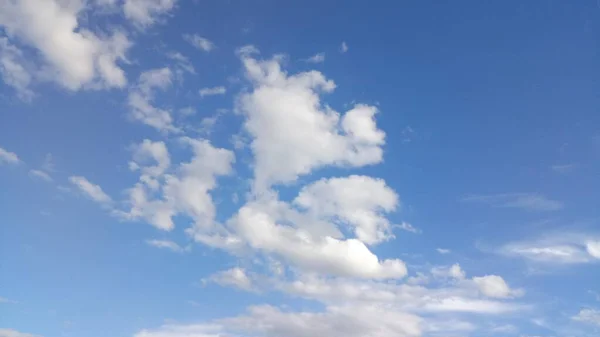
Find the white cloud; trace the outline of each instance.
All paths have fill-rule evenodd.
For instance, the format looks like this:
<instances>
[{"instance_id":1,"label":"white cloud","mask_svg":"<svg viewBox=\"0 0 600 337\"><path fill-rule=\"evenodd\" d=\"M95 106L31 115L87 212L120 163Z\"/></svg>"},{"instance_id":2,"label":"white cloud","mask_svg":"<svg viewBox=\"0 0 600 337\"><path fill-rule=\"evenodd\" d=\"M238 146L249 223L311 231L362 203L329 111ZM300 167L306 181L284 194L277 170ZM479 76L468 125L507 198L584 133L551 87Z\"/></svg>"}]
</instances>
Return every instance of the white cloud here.
<instances>
[{"instance_id":1,"label":"white cloud","mask_svg":"<svg viewBox=\"0 0 600 337\"><path fill-rule=\"evenodd\" d=\"M168 68L160 68L143 72L139 78L137 86L130 91L128 98L128 102L130 109L130 116L135 120L137 120L160 131L167 132L179 132L180 130L173 125L173 120L169 111L167 110L155 107L152 104L155 89L164 90L172 84L172 71Z\"/></svg>"},{"instance_id":2,"label":"white cloud","mask_svg":"<svg viewBox=\"0 0 600 337\"><path fill-rule=\"evenodd\" d=\"M345 53L347 52L349 48L346 42L345 41L343 42L342 43L340 47L340 51L341 53Z\"/></svg>"},{"instance_id":3,"label":"white cloud","mask_svg":"<svg viewBox=\"0 0 600 337\"><path fill-rule=\"evenodd\" d=\"M167 148L164 142L153 142L147 139L146 138L143 142L133 147L133 161L131 161L129 165L132 170L140 170L141 172L140 180L153 189L158 189L159 185L157 178L163 175L170 166L170 156ZM145 166L149 161L157 164L153 166Z\"/></svg>"},{"instance_id":4,"label":"white cloud","mask_svg":"<svg viewBox=\"0 0 600 337\"><path fill-rule=\"evenodd\" d=\"M20 161L17 155L13 152L8 151L0 147L0 165L3 164L18 164Z\"/></svg>"},{"instance_id":5,"label":"white cloud","mask_svg":"<svg viewBox=\"0 0 600 337\"><path fill-rule=\"evenodd\" d=\"M411 224L407 222L403 222L398 225L395 225L394 228L398 228L403 230L406 231L417 234L421 233L421 230L415 227Z\"/></svg>"},{"instance_id":6,"label":"white cloud","mask_svg":"<svg viewBox=\"0 0 600 337\"><path fill-rule=\"evenodd\" d=\"M517 208L530 211L556 211L562 209L564 206L562 202L550 199L540 194L532 193L505 193L507 194L484 195L472 195L463 199L462 201L484 203L493 207L504 208Z\"/></svg>"},{"instance_id":7,"label":"white cloud","mask_svg":"<svg viewBox=\"0 0 600 337\"><path fill-rule=\"evenodd\" d=\"M306 62L311 63L323 63L325 60L325 53L318 53L306 59Z\"/></svg>"},{"instance_id":8,"label":"white cloud","mask_svg":"<svg viewBox=\"0 0 600 337\"><path fill-rule=\"evenodd\" d=\"M466 275L464 271L458 263L456 263L449 267L435 267L431 269L431 274L436 277L447 278L452 278L456 279L461 280L465 279Z\"/></svg>"},{"instance_id":9,"label":"white cloud","mask_svg":"<svg viewBox=\"0 0 600 337\"><path fill-rule=\"evenodd\" d=\"M93 200L99 203L104 204L111 204L112 200L102 189L99 185L94 184L88 181L85 177L79 176L69 176L69 181L88 197Z\"/></svg>"},{"instance_id":10,"label":"white cloud","mask_svg":"<svg viewBox=\"0 0 600 337\"><path fill-rule=\"evenodd\" d=\"M15 330L9 329L1 329L0 327L0 337L40 337L40 336L32 334L20 332Z\"/></svg>"},{"instance_id":11,"label":"white cloud","mask_svg":"<svg viewBox=\"0 0 600 337\"><path fill-rule=\"evenodd\" d=\"M278 224L278 219L265 211L263 206L258 203L250 203L241 208L231 222L230 226L235 229L235 233L254 249L274 254L283 258L294 265L306 270L325 274L374 279L400 278L406 275L406 266L401 260L391 259L382 261L365 246L364 242L354 239L341 240L328 236L312 236L308 231Z\"/></svg>"},{"instance_id":12,"label":"white cloud","mask_svg":"<svg viewBox=\"0 0 600 337\"><path fill-rule=\"evenodd\" d=\"M14 88L20 98L28 102L34 95L33 91L30 89L30 85L33 79L32 71L25 62L25 58L23 52L18 48L10 43L8 39L4 37L0 37L0 73L4 82L9 86Z\"/></svg>"},{"instance_id":13,"label":"white cloud","mask_svg":"<svg viewBox=\"0 0 600 337\"><path fill-rule=\"evenodd\" d=\"M119 31L114 31L109 37L105 34L96 34L81 26L79 21L82 11L86 8L83 0L62 1L58 0L24 0L20 1L5 1L0 12L0 26L4 27L10 38L15 38L39 51L47 66L35 76L47 80L53 80L70 90L77 90L84 86L92 88L107 87L124 87L127 81L123 70L117 65L117 61L126 61L125 53L131 44L126 35ZM22 87L26 86L31 80L32 74L27 75L25 67L12 65L13 74L18 74L18 78L13 78L12 83Z\"/></svg>"},{"instance_id":14,"label":"white cloud","mask_svg":"<svg viewBox=\"0 0 600 337\"><path fill-rule=\"evenodd\" d=\"M222 95L226 93L226 88L222 86L216 86L218 87L204 88L200 89L199 92L199 93L201 97L217 95Z\"/></svg>"},{"instance_id":15,"label":"white cloud","mask_svg":"<svg viewBox=\"0 0 600 337\"><path fill-rule=\"evenodd\" d=\"M586 249L589 255L597 259L600 259L600 241L588 241L586 244Z\"/></svg>"},{"instance_id":16,"label":"white cloud","mask_svg":"<svg viewBox=\"0 0 600 337\"><path fill-rule=\"evenodd\" d=\"M557 265L599 262L600 254L598 243L600 240L600 236L592 233L576 233L562 232L560 233L552 233L534 240L528 241L519 241L506 244L498 249L499 253L504 255L523 258L532 262L541 263L548 265Z\"/></svg>"},{"instance_id":17,"label":"white cloud","mask_svg":"<svg viewBox=\"0 0 600 337\"><path fill-rule=\"evenodd\" d=\"M234 156L231 151L214 147L206 140L200 140L184 137L179 140L192 149L193 155L190 161L181 163L177 166L175 173L166 173L170 161L166 146L161 142L152 142L147 140L137 146L134 155L135 163L132 167L141 171L140 182L128 191L129 197L130 210L126 212L117 212L116 214L129 220L144 219L156 227L163 230L172 230L174 226L172 216L181 213L193 219L197 230L209 230L214 226L215 209L210 192L216 185L216 177L232 173L231 165L234 161ZM141 159L145 158L154 160L158 165L150 166L145 166Z\"/></svg>"},{"instance_id":18,"label":"white cloud","mask_svg":"<svg viewBox=\"0 0 600 337\"><path fill-rule=\"evenodd\" d=\"M196 34L187 34L183 35L184 40L185 40L193 46L200 50L207 52L209 52L215 48L215 47L214 43L209 40L208 39Z\"/></svg>"},{"instance_id":19,"label":"white cloud","mask_svg":"<svg viewBox=\"0 0 600 337\"><path fill-rule=\"evenodd\" d=\"M53 180L50 175L43 171L34 169L29 170L29 174L33 177L41 179L47 182L52 182Z\"/></svg>"},{"instance_id":20,"label":"white cloud","mask_svg":"<svg viewBox=\"0 0 600 337\"><path fill-rule=\"evenodd\" d=\"M573 319L573 320L586 323L595 325L600 326L600 310L591 309L589 308L584 308L586 309L581 309L579 313L571 318Z\"/></svg>"},{"instance_id":21,"label":"white cloud","mask_svg":"<svg viewBox=\"0 0 600 337\"><path fill-rule=\"evenodd\" d=\"M253 287L252 280L249 278L244 269L237 267L223 271L222 271L210 276L206 281L214 282L220 285L225 286L229 286L237 288L248 291L252 291Z\"/></svg>"},{"instance_id":22,"label":"white cloud","mask_svg":"<svg viewBox=\"0 0 600 337\"><path fill-rule=\"evenodd\" d=\"M123 5L124 15L136 25L141 28L150 26L154 24L164 15L173 9L177 0L125 0Z\"/></svg>"},{"instance_id":23,"label":"white cloud","mask_svg":"<svg viewBox=\"0 0 600 337\"><path fill-rule=\"evenodd\" d=\"M495 275L487 275L482 277L473 277L473 280L483 295L494 298L502 298L517 297L522 295L523 291L519 289L511 289L502 277Z\"/></svg>"},{"instance_id":24,"label":"white cloud","mask_svg":"<svg viewBox=\"0 0 600 337\"><path fill-rule=\"evenodd\" d=\"M190 250L187 248L182 247L178 244L172 241L168 240L158 240L154 239L152 240L148 240L145 242L149 245L157 248L170 250L174 252L181 253L188 251Z\"/></svg>"},{"instance_id":25,"label":"white cloud","mask_svg":"<svg viewBox=\"0 0 600 337\"><path fill-rule=\"evenodd\" d=\"M436 248L436 251L441 254L447 254L451 253L451 250L442 248Z\"/></svg>"},{"instance_id":26,"label":"white cloud","mask_svg":"<svg viewBox=\"0 0 600 337\"><path fill-rule=\"evenodd\" d=\"M200 324L184 325L174 325L165 325L155 330L142 330L136 333L133 337L226 337L229 335L222 333L223 328L219 325Z\"/></svg>"},{"instance_id":27,"label":"white cloud","mask_svg":"<svg viewBox=\"0 0 600 337\"><path fill-rule=\"evenodd\" d=\"M291 182L317 168L329 165L358 167L381 162L383 153L381 147L385 141L385 133L377 128L374 117L378 110L374 106L357 105L342 116L320 102L320 93L333 91L335 87L334 82L325 78L320 72L312 71L289 75L281 69L282 57L276 57L270 60L262 61L255 60L247 54L241 54L246 74L253 86L252 91L241 96L238 103L238 109L246 118L244 125L245 129L253 139L251 146L255 159L255 188L259 190L264 189L273 184Z\"/></svg>"},{"instance_id":28,"label":"white cloud","mask_svg":"<svg viewBox=\"0 0 600 337\"><path fill-rule=\"evenodd\" d=\"M188 58L182 54L178 52L168 52L167 57L175 61L176 65L179 69L177 70L188 72L186 73L194 74L196 73L195 69Z\"/></svg>"},{"instance_id":29,"label":"white cloud","mask_svg":"<svg viewBox=\"0 0 600 337\"><path fill-rule=\"evenodd\" d=\"M520 309L520 307L502 302L491 301L475 299L468 299L460 297L448 297L450 298L436 299L432 299L430 303L425 304L424 309L430 312L443 312L466 313L491 314L502 314L516 311Z\"/></svg>"},{"instance_id":30,"label":"white cloud","mask_svg":"<svg viewBox=\"0 0 600 337\"><path fill-rule=\"evenodd\" d=\"M311 337L315 336L344 337L361 337L365 336L380 337L399 337L420 336L422 331L420 318L414 315L395 311L390 311L377 307L330 307L324 312L317 313L313 312L285 312L270 305L250 307L248 315L222 320L223 325L239 331L270 337L284 336L289 337Z\"/></svg>"},{"instance_id":31,"label":"white cloud","mask_svg":"<svg viewBox=\"0 0 600 337\"><path fill-rule=\"evenodd\" d=\"M382 213L394 211L398 204L398 197L394 191L386 185L385 181L364 176L353 175L348 177L340 178L323 179L302 188L294 203L305 209L311 214L318 218L322 218L330 220L336 219L350 226L354 231L358 239L368 244L374 244L392 238L391 225Z\"/></svg>"}]
</instances>

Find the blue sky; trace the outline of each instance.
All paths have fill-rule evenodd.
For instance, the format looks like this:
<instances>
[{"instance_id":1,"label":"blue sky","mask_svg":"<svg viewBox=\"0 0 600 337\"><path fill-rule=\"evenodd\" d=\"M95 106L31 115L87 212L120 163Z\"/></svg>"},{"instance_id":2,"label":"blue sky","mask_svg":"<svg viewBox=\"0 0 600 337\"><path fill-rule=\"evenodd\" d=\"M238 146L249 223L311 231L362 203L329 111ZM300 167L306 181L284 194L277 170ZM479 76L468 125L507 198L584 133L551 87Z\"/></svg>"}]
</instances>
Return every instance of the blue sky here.
<instances>
[{"instance_id":1,"label":"blue sky","mask_svg":"<svg viewBox=\"0 0 600 337\"><path fill-rule=\"evenodd\" d=\"M0 0L0 297L0 337L143 337L474 336L594 336L600 334L600 222L598 208L600 177L600 66L599 62L600 8L595 1L493 1L365 3L360 1L334 2L127 0Z\"/></svg>"}]
</instances>

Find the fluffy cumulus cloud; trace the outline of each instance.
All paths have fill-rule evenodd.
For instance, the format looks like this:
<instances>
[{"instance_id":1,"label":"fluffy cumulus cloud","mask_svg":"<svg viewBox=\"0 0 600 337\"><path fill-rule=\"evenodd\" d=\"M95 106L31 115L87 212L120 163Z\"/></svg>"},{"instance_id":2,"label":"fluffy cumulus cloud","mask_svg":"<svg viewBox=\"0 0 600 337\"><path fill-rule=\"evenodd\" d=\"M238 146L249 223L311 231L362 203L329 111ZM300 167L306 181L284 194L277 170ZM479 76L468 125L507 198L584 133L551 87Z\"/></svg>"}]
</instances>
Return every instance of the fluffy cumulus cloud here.
<instances>
[{"instance_id":1,"label":"fluffy cumulus cloud","mask_svg":"<svg viewBox=\"0 0 600 337\"><path fill-rule=\"evenodd\" d=\"M237 215L232 222L236 232L251 247L268 253L272 253L301 268L314 272L344 276L381 279L390 278L402 278L406 273L406 266L402 261L397 259L381 260L369 250L367 246L359 240L353 239L340 240L329 236L320 237L312 235L308 231L299 230L293 227L278 224L276 219L255 204L250 204L241 208Z\"/></svg>"},{"instance_id":2,"label":"fluffy cumulus cloud","mask_svg":"<svg viewBox=\"0 0 600 337\"><path fill-rule=\"evenodd\" d=\"M81 18L86 8L86 3L82 0L65 1L53 0L34 0L12 1L5 0L0 4L0 24L5 30L9 38L38 51L43 60L43 65L30 70L21 63L14 62L21 52L14 48L6 47L6 42L0 42L3 46L2 51L3 76L7 82L25 95L29 95L27 87L34 77L40 80L55 81L69 90L77 90L83 87L93 88L114 87L123 87L127 82L125 74L118 64L119 61L126 61L126 53L132 43L122 31L103 32L97 33L81 26Z\"/></svg>"},{"instance_id":3,"label":"fluffy cumulus cloud","mask_svg":"<svg viewBox=\"0 0 600 337\"><path fill-rule=\"evenodd\" d=\"M134 160L130 164L130 168L137 170L141 173L139 182L128 191L130 210L115 212L120 216L127 219L143 219L158 228L165 230L170 230L174 228L172 217L181 213L193 219L197 229L207 230L212 229L216 210L209 192L216 186L216 177L231 173L231 165L234 161L234 154L228 150L214 147L206 140L201 140L184 137L179 141L192 150L193 155L190 161L181 163L175 167L173 171L166 172L170 165L170 161L168 151L164 143L146 140L134 148Z\"/></svg>"},{"instance_id":4,"label":"fluffy cumulus cloud","mask_svg":"<svg viewBox=\"0 0 600 337\"><path fill-rule=\"evenodd\" d=\"M268 305L251 306L242 314L195 324L172 324L140 330L134 337L213 337L224 336L306 337L310 336L379 337L462 334L481 329L470 318L480 315L491 317L527 310L528 306L520 303L521 289L512 289L502 277L493 274L469 278L459 263L433 267L429 264L411 272L404 261L381 247L398 235L421 232L406 221L391 222L390 216L401 209L398 193L381 178L348 173L316 178L312 175L325 168L357 168L382 163L386 134L376 125L377 107L358 103L340 112L325 102L326 95L336 90L336 84L319 71L287 72L283 55L261 60L257 49L248 45L237 50L247 84L235 100L235 111L242 119L240 136L247 140L252 158L247 194L236 190L236 207L221 215L212 195L223 178L234 173L235 152L188 132L163 104L161 93L170 88L183 72L196 73L189 59L177 52L167 54L171 65L143 71L126 92L129 117L158 131L155 140L146 139L128 148L131 153L129 168L136 181L124 190L123 200L112 199L101 187L78 175L68 179L77 190L121 220L143 221L166 233L185 222L184 231L192 241L227 252L242 265L205 276L202 282L263 294L272 292L316 302L322 310L296 310ZM0 20L9 37L0 39L0 69L5 82L25 97L34 95L29 88L34 80L53 77L67 89L122 87L128 82L117 63L125 60L125 53L131 43L123 32L92 32L79 24L86 7L82 1L25 0L4 2ZM176 4L174 0L95 1L96 6L120 8L139 30L159 22ZM560 205L544 197L518 194L469 198L496 206L548 210L557 209ZM148 246L178 253L190 252L191 248L164 237L145 241ZM599 241L593 238L569 244L590 259L599 257ZM36 68L23 60L21 46L37 48L45 64ZM196 34L183 37L196 48L207 52L215 49L213 42ZM14 164L20 162L16 154L0 148L0 163ZM200 88L199 96L224 95L226 87ZM51 182L52 169L30 170L31 175ZM214 125L218 115L198 122L204 126ZM322 63L325 55L317 54L309 62ZM196 109L184 108L180 114L192 115ZM293 193L281 187L298 187ZM447 254L449 250L439 248L438 253ZM515 245L505 251L519 251ZM344 42L342 52L348 51Z\"/></svg>"},{"instance_id":5,"label":"fluffy cumulus cloud","mask_svg":"<svg viewBox=\"0 0 600 337\"><path fill-rule=\"evenodd\" d=\"M266 305L252 306L242 315L193 324L171 324L139 331L135 337L264 336L408 336L464 334L482 328L470 320L475 314L493 317L527 310L529 306L515 301L520 292L509 287L501 276L487 275L470 278L458 263L430 268L426 271L414 273L404 282L409 270L400 258L378 256L375 247L394 237L393 228L419 231L405 221L395 225L387 217L401 207L398 194L382 179L361 175L322 178L304 183L295 194L280 196L279 186L299 181L299 176L308 176L323 167L359 167L382 162L385 133L376 126L376 107L359 104L340 114L321 101L322 95L335 89L335 83L316 71L289 73L284 70L284 57L260 60L253 57L259 52L251 46L238 50L250 87L238 97L236 110L243 118L243 125L254 159L251 183L246 198L227 220L219 222L210 192L217 187L217 177L232 173L233 153L213 146L208 140L180 137L178 141L192 148L193 154L191 161L174 164L165 143L147 140L134 147L130 169L140 173L139 182L128 191L130 208L120 214L127 219L142 219L161 229L169 230L175 227L174 215L185 215L194 221L185 232L199 243L224 250L244 261L244 266L224 270L204 278L203 282L262 294L276 292L321 303L324 309L319 311L297 311ZM177 251L179 246L169 241L153 241L152 245Z\"/></svg>"},{"instance_id":6,"label":"fluffy cumulus cloud","mask_svg":"<svg viewBox=\"0 0 600 337\"><path fill-rule=\"evenodd\" d=\"M368 244L377 243L392 237L391 232L391 225L382 213L395 210L398 204L398 195L382 180L364 176L352 176L341 178L322 179L303 188L300 192L294 203L305 209L316 217L320 218L341 220L353 229L358 239Z\"/></svg>"},{"instance_id":7,"label":"fluffy cumulus cloud","mask_svg":"<svg viewBox=\"0 0 600 337\"><path fill-rule=\"evenodd\" d=\"M320 72L312 71L289 75L282 68L283 57L277 57L267 60L257 60L252 57L252 53L242 50L241 55L246 74L252 85L252 91L241 96L238 102L238 110L246 117L244 128L252 138L251 146L255 159L255 184L257 189L263 189L273 184L291 182L317 168L329 165L357 167L381 162L383 155L381 147L385 141L385 133L377 128L374 118L377 111L376 107L359 104L342 114L321 103L320 97L322 93L332 92L336 86L334 82L328 79Z\"/></svg>"},{"instance_id":8,"label":"fluffy cumulus cloud","mask_svg":"<svg viewBox=\"0 0 600 337\"><path fill-rule=\"evenodd\" d=\"M522 290L511 289L502 277L495 275L487 275L482 277L473 277L473 280L478 287L482 294L489 297L498 298L506 298L511 297L518 296L522 295Z\"/></svg>"}]
</instances>

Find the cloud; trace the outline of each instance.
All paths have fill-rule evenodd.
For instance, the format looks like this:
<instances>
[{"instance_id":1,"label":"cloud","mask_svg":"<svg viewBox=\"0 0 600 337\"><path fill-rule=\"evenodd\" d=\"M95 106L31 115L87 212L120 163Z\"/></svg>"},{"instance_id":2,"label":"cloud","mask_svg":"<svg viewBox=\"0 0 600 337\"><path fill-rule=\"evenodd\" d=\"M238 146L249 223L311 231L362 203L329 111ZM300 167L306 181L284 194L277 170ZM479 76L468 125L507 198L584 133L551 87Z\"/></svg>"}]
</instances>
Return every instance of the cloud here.
<instances>
[{"instance_id":1,"label":"cloud","mask_svg":"<svg viewBox=\"0 0 600 337\"><path fill-rule=\"evenodd\" d=\"M456 263L449 267L435 267L431 269L431 274L435 277L440 278L452 278L460 280L465 279L466 275L464 271L458 263Z\"/></svg>"},{"instance_id":2,"label":"cloud","mask_svg":"<svg viewBox=\"0 0 600 337\"><path fill-rule=\"evenodd\" d=\"M248 291L252 291L253 287L252 280L249 278L244 269L238 267L222 271L212 275L207 279L205 281L213 282L223 286L229 286Z\"/></svg>"},{"instance_id":3,"label":"cloud","mask_svg":"<svg viewBox=\"0 0 600 337\"><path fill-rule=\"evenodd\" d=\"M349 48L346 42L345 41L343 42L342 43L340 47L340 51L341 53L345 53L347 52Z\"/></svg>"},{"instance_id":4,"label":"cloud","mask_svg":"<svg viewBox=\"0 0 600 337\"><path fill-rule=\"evenodd\" d=\"M248 315L222 320L224 326L231 327L236 330L272 337L280 336L299 337L327 336L336 337L360 337L364 336L385 337L405 337L421 335L421 319L417 316L401 312L391 311L376 307L330 307L324 312L286 312L272 306L265 305L250 307Z\"/></svg>"},{"instance_id":5,"label":"cloud","mask_svg":"<svg viewBox=\"0 0 600 337\"><path fill-rule=\"evenodd\" d=\"M164 230L172 230L174 226L172 216L181 213L193 219L197 230L210 230L214 224L215 209L210 192L216 185L217 176L230 174L235 157L231 151L214 147L206 140L199 140L186 137L181 137L178 141L192 149L193 155L189 162L182 162L175 167L175 172L166 172L170 166L170 161L168 151L164 143L146 140L134 148L134 165L130 164L131 167L141 172L140 179L128 192L130 209L126 211L117 211L116 215L129 220L144 219L157 228ZM146 166L148 160L153 161L156 165Z\"/></svg>"},{"instance_id":6,"label":"cloud","mask_svg":"<svg viewBox=\"0 0 600 337\"><path fill-rule=\"evenodd\" d=\"M189 251L189 249L187 248L182 247L176 243L172 241L168 240L159 240L153 239L155 240L148 240L147 239L146 244L157 248L170 250L174 252L181 253Z\"/></svg>"},{"instance_id":7,"label":"cloud","mask_svg":"<svg viewBox=\"0 0 600 337\"><path fill-rule=\"evenodd\" d=\"M20 160L17 155L13 152L8 151L0 147L0 165L5 164L10 164L12 165L20 163Z\"/></svg>"},{"instance_id":8,"label":"cloud","mask_svg":"<svg viewBox=\"0 0 600 337\"><path fill-rule=\"evenodd\" d=\"M585 247L586 245L586 250L589 255L597 259L600 259L600 241L587 241Z\"/></svg>"},{"instance_id":9,"label":"cloud","mask_svg":"<svg viewBox=\"0 0 600 337\"><path fill-rule=\"evenodd\" d=\"M511 242L506 244L498 249L498 253L508 256L523 258L531 262L542 263L549 265L555 265L589 263L600 261L600 236L592 233L574 233L563 232L559 233L552 233L534 240Z\"/></svg>"},{"instance_id":10,"label":"cloud","mask_svg":"<svg viewBox=\"0 0 600 337\"><path fill-rule=\"evenodd\" d=\"M562 209L564 206L562 202L549 199L543 195L532 193L508 193L506 194L484 195L472 195L462 199L463 201L468 202L484 203L496 208L517 208L529 211L556 211Z\"/></svg>"},{"instance_id":11,"label":"cloud","mask_svg":"<svg viewBox=\"0 0 600 337\"><path fill-rule=\"evenodd\" d=\"M352 175L348 177L340 178L323 179L302 188L299 194L294 200L295 204L305 209L315 217L329 220L336 219L344 223L354 230L356 238L368 244L374 244L392 238L391 225L382 214L396 210L399 200L397 194L381 179L376 179L365 176Z\"/></svg>"},{"instance_id":12,"label":"cloud","mask_svg":"<svg viewBox=\"0 0 600 337\"><path fill-rule=\"evenodd\" d=\"M17 304L19 303L16 301L1 297L0 298L0 303Z\"/></svg>"},{"instance_id":13,"label":"cloud","mask_svg":"<svg viewBox=\"0 0 600 337\"><path fill-rule=\"evenodd\" d=\"M324 312L293 312L285 311L269 305L251 306L245 315L219 320L206 324L174 325L165 325L155 330L142 330L133 336L138 337L216 337L235 336L238 332L243 335L254 336L277 337L281 336L292 337L310 337L317 336L340 337L360 337L364 336L383 337L412 337L421 335L421 319L416 316L400 312L390 312L382 308L370 307L357 308L345 307L333 307Z\"/></svg>"},{"instance_id":14,"label":"cloud","mask_svg":"<svg viewBox=\"0 0 600 337\"><path fill-rule=\"evenodd\" d=\"M244 128L253 139L251 145L255 160L254 172L255 178L255 189L262 190L275 183L289 183L317 168L329 165L357 167L378 163L382 161L383 152L381 148L385 141L385 133L377 128L374 117L378 110L372 106L358 104L341 116L330 108L321 104L320 94L334 91L335 86L334 82L325 78L320 72L312 71L290 75L281 69L281 56L264 61L255 60L247 54L240 54L246 74L252 85L252 90L239 98L237 109L245 116Z\"/></svg>"},{"instance_id":15,"label":"cloud","mask_svg":"<svg viewBox=\"0 0 600 337\"><path fill-rule=\"evenodd\" d=\"M44 181L48 182L52 182L53 180L50 175L43 171L34 169L29 170L29 174L33 177L44 180Z\"/></svg>"},{"instance_id":16,"label":"cloud","mask_svg":"<svg viewBox=\"0 0 600 337\"><path fill-rule=\"evenodd\" d=\"M130 90L128 98L128 104L130 108L130 115L132 119L139 121L160 131L165 132L181 132L178 128L173 125L173 120L169 111L164 109L158 108L152 105L155 90L166 90L172 83L172 71L168 68L160 68L146 71L140 75L137 86Z\"/></svg>"},{"instance_id":17,"label":"cloud","mask_svg":"<svg viewBox=\"0 0 600 337\"><path fill-rule=\"evenodd\" d=\"M178 52L169 52L167 55L168 58L175 61L178 69L178 71L186 72L192 74L196 74L195 68L193 66L188 58L182 54Z\"/></svg>"},{"instance_id":18,"label":"cloud","mask_svg":"<svg viewBox=\"0 0 600 337\"><path fill-rule=\"evenodd\" d=\"M175 7L176 0L124 0L123 9L125 16L141 29L155 24L160 18Z\"/></svg>"},{"instance_id":19,"label":"cloud","mask_svg":"<svg viewBox=\"0 0 600 337\"><path fill-rule=\"evenodd\" d=\"M187 34L183 35L184 40L186 41L196 48L203 51L208 52L209 52L215 48L215 47L214 43L207 39L199 35L195 34Z\"/></svg>"},{"instance_id":20,"label":"cloud","mask_svg":"<svg viewBox=\"0 0 600 337\"><path fill-rule=\"evenodd\" d=\"M103 204L111 204L112 200L102 189L99 185L94 184L88 181L85 177L79 176L69 176L69 181L88 197L94 201Z\"/></svg>"},{"instance_id":21,"label":"cloud","mask_svg":"<svg viewBox=\"0 0 600 337\"><path fill-rule=\"evenodd\" d=\"M29 101L33 98L34 94L30 87L33 78L32 71L25 61L24 53L18 48L10 43L8 39L4 37L0 37L0 73L5 84L15 89L19 98L25 101Z\"/></svg>"},{"instance_id":22,"label":"cloud","mask_svg":"<svg viewBox=\"0 0 600 337\"><path fill-rule=\"evenodd\" d=\"M451 250L442 248L436 248L436 251L441 254L447 254L451 253Z\"/></svg>"},{"instance_id":23,"label":"cloud","mask_svg":"<svg viewBox=\"0 0 600 337\"><path fill-rule=\"evenodd\" d=\"M184 116L190 116L196 114L196 112L197 112L195 108L191 106L189 106L179 109L179 113Z\"/></svg>"},{"instance_id":24,"label":"cloud","mask_svg":"<svg viewBox=\"0 0 600 337\"><path fill-rule=\"evenodd\" d=\"M584 308L586 309L581 309L580 312L576 315L572 317L573 320L598 326L600 326L600 310L591 309L589 308Z\"/></svg>"},{"instance_id":25,"label":"cloud","mask_svg":"<svg viewBox=\"0 0 600 337\"><path fill-rule=\"evenodd\" d=\"M407 222L403 222L398 225L395 225L394 228L398 228L403 230L406 231L417 234L421 233L421 230L415 227L411 224Z\"/></svg>"},{"instance_id":26,"label":"cloud","mask_svg":"<svg viewBox=\"0 0 600 337\"><path fill-rule=\"evenodd\" d=\"M223 327L219 325L199 324L195 324L191 325L165 325L155 330L142 330L134 334L134 337L226 337L229 335L222 333Z\"/></svg>"},{"instance_id":27,"label":"cloud","mask_svg":"<svg viewBox=\"0 0 600 337\"><path fill-rule=\"evenodd\" d=\"M483 295L494 298L505 298L522 296L523 291L519 289L511 289L501 276L494 275L488 275L481 277L473 277L473 280Z\"/></svg>"},{"instance_id":28,"label":"cloud","mask_svg":"<svg viewBox=\"0 0 600 337\"><path fill-rule=\"evenodd\" d=\"M115 87L123 88L127 82L124 71L116 64L120 61L126 61L126 52L132 44L123 32L116 30L111 35L103 34L98 35L81 26L79 20L86 4L81 0L64 1L56 0L22 0L22 1L7 1L0 12L0 26L4 27L9 37L38 50L45 63L43 68L36 69L35 78L55 81L69 90L78 90L85 86L92 88ZM10 62L11 58L4 53L4 66L9 65L11 86L25 90L34 75L21 64ZM12 61L19 53L12 49Z\"/></svg>"},{"instance_id":29,"label":"cloud","mask_svg":"<svg viewBox=\"0 0 600 337\"><path fill-rule=\"evenodd\" d=\"M391 310L418 313L426 313L430 315L449 313L459 314L466 313L484 315L498 315L523 310L528 308L520 304L480 298L479 293L473 282L461 276L453 278L447 283L443 282L437 283L437 287L428 288L420 285L402 284L343 278L327 278L308 275L303 275L298 279L291 282L275 282L274 288L304 298L316 300L330 306L351 305L356 307L373 305L385 307ZM269 290L274 286L269 284ZM438 279L439 275L433 276Z\"/></svg>"},{"instance_id":30,"label":"cloud","mask_svg":"<svg viewBox=\"0 0 600 337\"><path fill-rule=\"evenodd\" d=\"M306 59L306 62L311 63L323 63L325 60L325 53L318 53Z\"/></svg>"},{"instance_id":31,"label":"cloud","mask_svg":"<svg viewBox=\"0 0 600 337\"><path fill-rule=\"evenodd\" d=\"M218 87L207 88L203 88L199 90L199 93L201 97L217 95L222 95L226 93L226 88L222 86L216 86Z\"/></svg>"},{"instance_id":32,"label":"cloud","mask_svg":"<svg viewBox=\"0 0 600 337\"><path fill-rule=\"evenodd\" d=\"M159 183L157 179L165 173L171 164L170 156L167 148L165 142L153 142L147 139L146 139L141 143L133 146L133 160L129 164L130 169L141 172L140 181L144 182L146 185L155 190L159 188ZM147 166L148 163L155 163L156 165Z\"/></svg>"},{"instance_id":33,"label":"cloud","mask_svg":"<svg viewBox=\"0 0 600 337\"><path fill-rule=\"evenodd\" d=\"M9 329L1 329L0 327L0 337L40 337L40 336L32 334L20 332L15 330Z\"/></svg>"},{"instance_id":34,"label":"cloud","mask_svg":"<svg viewBox=\"0 0 600 337\"><path fill-rule=\"evenodd\" d=\"M575 170L578 166L578 165L574 163L569 163L571 164L562 164L552 165L551 167L552 171L553 171L560 174L566 174L571 172Z\"/></svg>"},{"instance_id":35,"label":"cloud","mask_svg":"<svg viewBox=\"0 0 600 337\"><path fill-rule=\"evenodd\" d=\"M231 221L231 227L235 229L235 233L247 243L252 248L276 255L305 270L332 275L377 279L400 278L406 275L406 266L402 261L397 259L379 260L377 256L370 251L364 243L356 239L339 240L329 236L314 236L303 230L298 230L292 227L278 224L278 219L264 210L260 203L251 203L242 207Z\"/></svg>"}]
</instances>

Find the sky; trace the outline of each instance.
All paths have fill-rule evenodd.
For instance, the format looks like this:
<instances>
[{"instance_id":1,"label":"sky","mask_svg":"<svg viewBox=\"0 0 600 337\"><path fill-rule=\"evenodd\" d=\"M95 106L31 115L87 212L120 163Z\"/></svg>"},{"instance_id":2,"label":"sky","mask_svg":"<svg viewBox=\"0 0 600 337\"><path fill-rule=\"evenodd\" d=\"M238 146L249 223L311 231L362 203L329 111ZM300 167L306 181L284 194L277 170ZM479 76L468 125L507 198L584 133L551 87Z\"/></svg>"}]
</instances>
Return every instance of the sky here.
<instances>
[{"instance_id":1,"label":"sky","mask_svg":"<svg viewBox=\"0 0 600 337\"><path fill-rule=\"evenodd\" d=\"M596 1L397 1L393 2L153 0L0 0L0 337L459 337L498 336L531 337L583 337L600 335L600 4Z\"/></svg>"}]
</instances>

